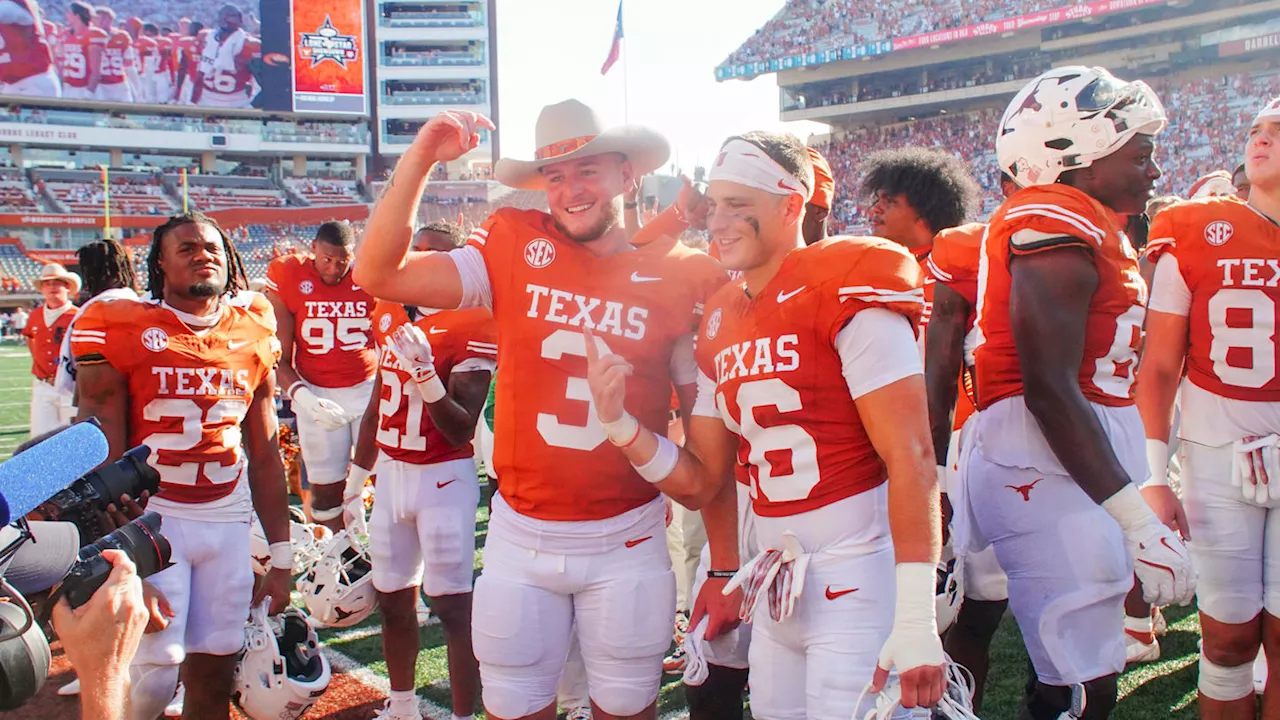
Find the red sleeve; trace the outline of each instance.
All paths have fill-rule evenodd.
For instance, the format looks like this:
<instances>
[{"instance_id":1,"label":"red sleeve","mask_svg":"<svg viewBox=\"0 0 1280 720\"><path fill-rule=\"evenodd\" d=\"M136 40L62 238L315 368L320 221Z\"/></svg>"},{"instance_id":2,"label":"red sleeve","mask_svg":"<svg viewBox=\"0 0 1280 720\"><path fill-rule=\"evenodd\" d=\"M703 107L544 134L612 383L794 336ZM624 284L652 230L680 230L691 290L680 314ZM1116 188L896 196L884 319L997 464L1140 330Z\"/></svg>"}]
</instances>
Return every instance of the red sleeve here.
<instances>
[{"instance_id":1,"label":"red sleeve","mask_svg":"<svg viewBox=\"0 0 1280 720\"><path fill-rule=\"evenodd\" d=\"M1144 253L1151 263L1157 262L1159 258L1164 252L1173 250L1176 244L1177 226L1178 216L1181 214L1176 205L1160 210L1152 220L1148 233L1148 240Z\"/></svg>"},{"instance_id":2,"label":"red sleeve","mask_svg":"<svg viewBox=\"0 0 1280 720\"><path fill-rule=\"evenodd\" d=\"M273 259L267 266L265 287L285 300L287 305L292 306L283 288L289 288L292 284L289 278L292 259L291 254Z\"/></svg>"},{"instance_id":3,"label":"red sleeve","mask_svg":"<svg viewBox=\"0 0 1280 720\"><path fill-rule=\"evenodd\" d=\"M461 355L461 359L476 358L488 359L496 362L498 349L497 343L496 324L492 316L487 312L479 313L475 321L469 324L464 350Z\"/></svg>"},{"instance_id":4,"label":"red sleeve","mask_svg":"<svg viewBox=\"0 0 1280 720\"><path fill-rule=\"evenodd\" d=\"M78 366L108 363L121 372L126 372L135 359L136 353L135 348L141 348L142 337L129 338L129 315L136 304L133 300L101 300L90 304L77 315L70 336L70 350Z\"/></svg>"},{"instance_id":5,"label":"red sleeve","mask_svg":"<svg viewBox=\"0 0 1280 720\"><path fill-rule=\"evenodd\" d=\"M1028 188L1018 193L1007 202L1004 214L1004 226L1008 236L1009 250L1012 255L1026 255L1061 247L1080 247L1092 251L1103 243L1107 233L1096 221L1094 210L1064 191L1054 189Z\"/></svg>"}]
</instances>

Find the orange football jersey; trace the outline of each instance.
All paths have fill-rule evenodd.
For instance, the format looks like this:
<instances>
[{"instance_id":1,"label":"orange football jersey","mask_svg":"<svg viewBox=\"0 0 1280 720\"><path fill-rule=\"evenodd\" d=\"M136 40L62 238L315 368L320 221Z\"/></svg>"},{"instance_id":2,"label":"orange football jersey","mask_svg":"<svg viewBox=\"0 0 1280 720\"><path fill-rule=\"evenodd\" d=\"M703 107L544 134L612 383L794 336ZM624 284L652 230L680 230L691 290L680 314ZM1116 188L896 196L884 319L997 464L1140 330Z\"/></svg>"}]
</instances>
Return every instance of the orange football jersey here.
<instances>
[{"instance_id":1,"label":"orange football jersey","mask_svg":"<svg viewBox=\"0 0 1280 720\"><path fill-rule=\"evenodd\" d=\"M43 308L36 308L29 315L29 319L22 333L27 340L32 359L32 374L37 378L44 380L52 380L56 372L61 345L68 328L77 314L77 308L73 305L59 315L52 324L46 324Z\"/></svg>"},{"instance_id":2,"label":"orange football jersey","mask_svg":"<svg viewBox=\"0 0 1280 720\"><path fill-rule=\"evenodd\" d=\"M1109 406L1133 405L1132 389L1145 312L1147 288L1139 273L1137 254L1122 230L1124 225L1114 213L1085 193L1063 184L1024 188L1008 199L992 217L984 243L977 324L980 334L975 352L978 407L983 410L1000 400L1023 394L1023 383L1010 320L1011 262L1014 257L1065 247L1085 248L1093 257L1099 283L1090 301L1083 355L1078 375L1079 384L1087 400Z\"/></svg>"},{"instance_id":3,"label":"orange football jersey","mask_svg":"<svg viewBox=\"0 0 1280 720\"><path fill-rule=\"evenodd\" d=\"M46 72L53 64L50 46L55 40L46 34L47 23L41 22L39 7L34 0L10 0L10 19L0 25L0 83L15 83L28 77ZM19 15L25 22L17 22Z\"/></svg>"},{"instance_id":4,"label":"orange football jersey","mask_svg":"<svg viewBox=\"0 0 1280 720\"><path fill-rule=\"evenodd\" d=\"M113 85L122 83L126 81L127 68L134 63L133 49L133 41L130 35L123 30L116 28L111 30L102 56L100 81L104 85Z\"/></svg>"},{"instance_id":5,"label":"orange football jersey","mask_svg":"<svg viewBox=\"0 0 1280 720\"><path fill-rule=\"evenodd\" d=\"M592 328L601 350L622 355L636 370L627 382L626 407L644 426L661 435L667 432L672 378L670 366L674 344L696 330L703 302L726 278L716 261L669 238L609 257L599 257L561 234L547 213L501 208L470 236L469 243L483 254L492 295L500 351L495 408L495 463L504 500L519 513L542 520L573 521L611 518L656 498L657 490L637 474L621 452L609 444L587 387L584 326Z\"/></svg>"},{"instance_id":6,"label":"orange football jersey","mask_svg":"<svg viewBox=\"0 0 1280 720\"><path fill-rule=\"evenodd\" d=\"M62 55L61 79L64 85L79 88L87 87L90 74L89 68L90 48L95 45L104 48L101 63L106 63L106 54L105 50L108 40L108 34L98 27L89 27L81 34L75 34L68 28L60 44Z\"/></svg>"},{"instance_id":7,"label":"orange football jersey","mask_svg":"<svg viewBox=\"0 0 1280 720\"><path fill-rule=\"evenodd\" d=\"M982 223L971 223L941 231L935 238L932 250L926 260L924 270L935 282L944 284L964 298L971 307L965 330L971 331L976 318L978 279L982 242L987 226ZM963 367L956 407L953 427L958 430L976 410L973 397L972 377ZM932 283L926 283L931 291ZM929 299L932 304L932 292Z\"/></svg>"},{"instance_id":8,"label":"orange football jersey","mask_svg":"<svg viewBox=\"0 0 1280 720\"><path fill-rule=\"evenodd\" d=\"M292 254L273 259L268 266L266 287L284 301L295 320L293 367L302 378L313 385L330 388L352 387L370 379L377 370L377 356L370 335L370 317L375 299L354 284L351 271L336 285L325 285L310 256Z\"/></svg>"},{"instance_id":9,"label":"orange football jersey","mask_svg":"<svg viewBox=\"0 0 1280 720\"><path fill-rule=\"evenodd\" d=\"M383 453L397 460L422 465L438 463L473 456L473 447L469 442L457 447L451 445L435 427L417 385L386 345L386 340L397 329L410 321L404 305L378 300L373 312L374 334L380 356L381 392L376 440ZM465 310L444 310L425 315L419 314L414 322L428 337L439 379L447 387L451 370L467 359L497 360L496 329L491 313L483 307Z\"/></svg>"},{"instance_id":10,"label":"orange football jersey","mask_svg":"<svg viewBox=\"0 0 1280 720\"><path fill-rule=\"evenodd\" d=\"M832 238L790 253L774 278L752 299L739 284L723 286L708 302L696 349L699 369L717 384L717 405L726 425L741 437L737 460L748 467L754 510L761 516L788 516L812 510L878 486L886 480L885 467L875 451L859 417L845 377L836 344L837 335L855 314L869 307L882 307L901 314L917 328L923 305L922 276L918 262L901 247L881 238Z\"/></svg>"},{"instance_id":11,"label":"orange football jersey","mask_svg":"<svg viewBox=\"0 0 1280 720\"><path fill-rule=\"evenodd\" d=\"M229 496L246 473L240 427L257 389L273 371L280 355L272 308L265 298L257 294L246 307L225 304L220 322L198 335L171 310L157 301L109 300L90 304L77 319L71 335L71 351L80 367L107 362L127 379L129 394L127 446L148 445L153 451L148 461L161 475L160 497L176 503L207 503Z\"/></svg>"},{"instance_id":12,"label":"orange football jersey","mask_svg":"<svg viewBox=\"0 0 1280 720\"><path fill-rule=\"evenodd\" d=\"M1186 371L1189 380L1210 393L1231 399L1264 402L1280 402L1280 378L1277 374L1276 307L1280 300L1280 226L1235 197L1212 197L1175 204L1155 215L1149 234L1148 253L1154 263L1166 251L1177 259L1179 271L1191 293Z\"/></svg>"}]
</instances>

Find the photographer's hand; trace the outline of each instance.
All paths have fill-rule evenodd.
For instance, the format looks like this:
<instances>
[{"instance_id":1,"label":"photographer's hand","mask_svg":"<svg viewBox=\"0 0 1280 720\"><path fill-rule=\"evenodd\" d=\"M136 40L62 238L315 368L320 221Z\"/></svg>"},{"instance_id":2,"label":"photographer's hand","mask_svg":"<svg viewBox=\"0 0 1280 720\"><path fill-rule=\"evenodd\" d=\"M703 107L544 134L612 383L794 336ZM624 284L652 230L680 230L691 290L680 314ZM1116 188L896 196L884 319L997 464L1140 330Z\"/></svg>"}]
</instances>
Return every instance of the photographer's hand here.
<instances>
[{"instance_id":1,"label":"photographer's hand","mask_svg":"<svg viewBox=\"0 0 1280 720\"><path fill-rule=\"evenodd\" d=\"M59 601L52 611L52 622L61 640L63 648L81 680L82 716L110 720L123 718L127 698L128 668L136 652L148 620L148 613L143 597L142 584L136 573L136 567L124 552L117 550L104 550L101 555L114 566L105 582L83 606L72 610L65 599Z\"/></svg>"}]
</instances>

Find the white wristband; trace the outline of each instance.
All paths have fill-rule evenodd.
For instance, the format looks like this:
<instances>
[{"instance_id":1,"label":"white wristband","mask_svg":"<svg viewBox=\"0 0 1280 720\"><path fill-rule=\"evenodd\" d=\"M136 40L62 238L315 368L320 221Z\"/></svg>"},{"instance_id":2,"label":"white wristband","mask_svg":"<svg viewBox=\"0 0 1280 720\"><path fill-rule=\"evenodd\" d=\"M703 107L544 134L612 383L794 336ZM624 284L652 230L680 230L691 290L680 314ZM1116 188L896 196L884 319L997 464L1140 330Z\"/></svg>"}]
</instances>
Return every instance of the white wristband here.
<instances>
[{"instance_id":1,"label":"white wristband","mask_svg":"<svg viewBox=\"0 0 1280 720\"><path fill-rule=\"evenodd\" d=\"M1133 532L1147 525L1161 524L1144 499L1136 486L1131 483L1127 483L1122 489L1101 503L1101 507L1109 513L1117 522L1126 534Z\"/></svg>"},{"instance_id":2,"label":"white wristband","mask_svg":"<svg viewBox=\"0 0 1280 720\"><path fill-rule=\"evenodd\" d=\"M291 542L287 541L273 543L269 546L270 552L269 568L278 569L292 570L293 562L293 551Z\"/></svg>"},{"instance_id":3,"label":"white wristband","mask_svg":"<svg viewBox=\"0 0 1280 720\"><path fill-rule=\"evenodd\" d=\"M641 466L633 466L639 475L647 481L655 484L663 481L674 471L679 458L679 448L672 442L664 436L655 434L658 446L655 454L648 463Z\"/></svg>"},{"instance_id":4,"label":"white wristband","mask_svg":"<svg viewBox=\"0 0 1280 720\"><path fill-rule=\"evenodd\" d=\"M600 421L605 430L609 440L615 446L626 446L635 440L639 429L639 424L637 419L629 413L624 412L623 416L617 421L608 422Z\"/></svg>"},{"instance_id":5,"label":"white wristband","mask_svg":"<svg viewBox=\"0 0 1280 720\"><path fill-rule=\"evenodd\" d=\"M285 395L291 402L296 401L296 392L300 389L308 389L306 383L301 380L297 380L286 389Z\"/></svg>"},{"instance_id":6,"label":"white wristband","mask_svg":"<svg viewBox=\"0 0 1280 720\"><path fill-rule=\"evenodd\" d=\"M896 564L896 594L894 624L895 628L913 628L936 635L936 606L935 601L937 577L937 568L934 564L922 562L905 562Z\"/></svg>"},{"instance_id":7,"label":"white wristband","mask_svg":"<svg viewBox=\"0 0 1280 720\"><path fill-rule=\"evenodd\" d=\"M344 494L344 501L352 499L362 495L368 478L371 474L370 470L361 467L353 463L346 479Z\"/></svg>"},{"instance_id":8,"label":"white wristband","mask_svg":"<svg viewBox=\"0 0 1280 720\"><path fill-rule=\"evenodd\" d=\"M1148 438L1146 442L1146 450L1150 476L1142 485L1142 487L1169 486L1168 474L1169 470L1169 462L1168 443L1159 440Z\"/></svg>"},{"instance_id":9,"label":"white wristband","mask_svg":"<svg viewBox=\"0 0 1280 720\"><path fill-rule=\"evenodd\" d=\"M948 479L949 475L945 465L936 465L935 467L938 491L942 494L948 494Z\"/></svg>"},{"instance_id":10,"label":"white wristband","mask_svg":"<svg viewBox=\"0 0 1280 720\"><path fill-rule=\"evenodd\" d=\"M437 374L433 371L428 378L416 384L425 402L429 404L434 404L444 398L447 393L445 387Z\"/></svg>"}]
</instances>

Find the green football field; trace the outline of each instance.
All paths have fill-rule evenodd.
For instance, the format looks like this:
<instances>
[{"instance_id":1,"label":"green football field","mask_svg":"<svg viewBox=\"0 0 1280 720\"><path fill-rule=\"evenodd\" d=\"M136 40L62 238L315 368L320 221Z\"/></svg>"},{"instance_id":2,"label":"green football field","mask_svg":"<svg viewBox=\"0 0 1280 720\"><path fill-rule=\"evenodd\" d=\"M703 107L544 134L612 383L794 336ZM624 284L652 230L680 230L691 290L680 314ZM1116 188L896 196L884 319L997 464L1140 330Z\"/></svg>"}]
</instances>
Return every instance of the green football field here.
<instances>
[{"instance_id":1,"label":"green football field","mask_svg":"<svg viewBox=\"0 0 1280 720\"><path fill-rule=\"evenodd\" d=\"M1170 633L1161 640L1163 659L1156 663L1130 666L1121 681L1121 700L1112 717L1118 720L1191 720L1196 717L1195 699L1198 622L1192 608L1170 608L1165 611ZM1014 718L1027 674L1027 658L1015 623L1009 615L995 638L984 720L1006 720ZM30 387L30 358L21 345L0 342L0 457L5 457L27 437ZM322 632L322 640L348 667L365 668L354 672L359 679L376 687L386 682L377 614L357 627ZM443 633L438 623L429 618L420 630L421 648L417 671L419 695L447 717L449 694ZM666 676L660 702L663 717L679 717L684 707L683 693L677 676ZM483 548L489 514L482 506L477 513L477 546ZM476 568L480 569L483 550L476 551Z\"/></svg>"}]
</instances>

